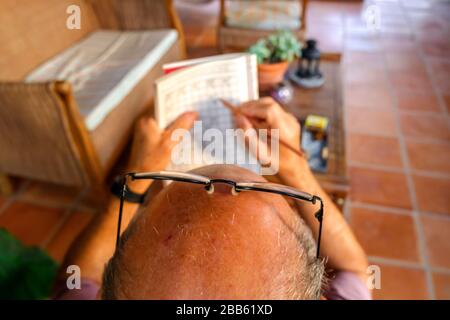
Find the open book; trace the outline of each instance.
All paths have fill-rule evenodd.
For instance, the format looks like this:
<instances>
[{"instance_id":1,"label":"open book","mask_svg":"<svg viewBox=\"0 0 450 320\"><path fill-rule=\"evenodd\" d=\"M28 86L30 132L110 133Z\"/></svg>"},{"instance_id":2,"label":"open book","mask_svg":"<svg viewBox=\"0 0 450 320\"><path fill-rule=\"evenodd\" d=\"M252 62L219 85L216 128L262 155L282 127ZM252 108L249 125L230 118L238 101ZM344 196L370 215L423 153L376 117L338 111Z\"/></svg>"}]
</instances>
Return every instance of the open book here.
<instances>
[{"instance_id":1,"label":"open book","mask_svg":"<svg viewBox=\"0 0 450 320\"><path fill-rule=\"evenodd\" d=\"M161 128L166 126L182 113L186 111L199 111L199 120L191 131L191 144L181 143L175 148L171 164L168 169L183 171L210 164L233 164L245 167L255 172L260 173L260 165L253 156L247 150L244 142L238 135L233 142L228 139L226 129L234 129L234 122L230 111L224 107L220 101L221 98L237 105L243 102L258 98L257 64L255 56L248 53L228 54L199 59L190 60L164 65L163 68L167 74L156 81L155 98L155 107L156 119ZM217 134L211 139L205 138L205 133L209 129L217 129L221 132L223 140L223 150L215 150L215 152L204 152L213 141L217 147L221 145L217 139ZM186 162L186 155L190 155L190 159Z\"/></svg>"}]
</instances>

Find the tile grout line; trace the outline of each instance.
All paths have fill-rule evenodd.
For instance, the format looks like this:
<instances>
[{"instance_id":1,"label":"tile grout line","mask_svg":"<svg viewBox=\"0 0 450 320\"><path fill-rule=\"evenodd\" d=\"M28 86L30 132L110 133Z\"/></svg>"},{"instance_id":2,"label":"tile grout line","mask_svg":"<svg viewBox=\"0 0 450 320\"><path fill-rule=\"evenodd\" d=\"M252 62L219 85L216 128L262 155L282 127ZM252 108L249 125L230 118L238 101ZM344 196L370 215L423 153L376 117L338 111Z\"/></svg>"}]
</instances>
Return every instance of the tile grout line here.
<instances>
[{"instance_id":1,"label":"tile grout line","mask_svg":"<svg viewBox=\"0 0 450 320\"><path fill-rule=\"evenodd\" d=\"M423 64L425 68L426 73L429 79L434 95L436 98L441 111L446 119L446 126L448 130L450 127L450 117L449 112L443 100L442 94L440 88L439 90L435 78L433 75L432 65L431 67L429 60L425 58L425 55L422 50L417 50L416 53ZM427 272L428 277L433 289L433 294L432 299L436 299L434 285L431 272ZM425 212L425 215L429 215L431 217L437 218L439 214ZM434 271L441 270L445 270L445 268L429 268ZM412 23L408 14L407 18L409 23ZM414 40L416 44L416 37Z\"/></svg>"},{"instance_id":2,"label":"tile grout line","mask_svg":"<svg viewBox=\"0 0 450 320\"><path fill-rule=\"evenodd\" d=\"M425 243L425 236L420 218L418 203L414 183L412 177L406 143L401 128L399 107L398 106L398 99L391 80L386 60L386 54L383 50L382 59L384 66L384 70L388 79L389 87L393 100L394 107L393 109L396 122L401 156L405 172L405 175L408 187L410 199L413 207L412 214L417 234L418 249L421 262L425 270L426 281L427 285L428 297L431 299L435 299L435 292L432 278L431 269L428 262L428 255ZM402 4L400 4L401 8L405 10Z\"/></svg>"},{"instance_id":3,"label":"tile grout line","mask_svg":"<svg viewBox=\"0 0 450 320\"><path fill-rule=\"evenodd\" d=\"M450 174L447 173L426 171L422 170L411 170L411 173L418 176L432 178L445 180L450 179Z\"/></svg>"},{"instance_id":4,"label":"tile grout line","mask_svg":"<svg viewBox=\"0 0 450 320\"><path fill-rule=\"evenodd\" d=\"M420 270L424 270L424 268L422 264L415 262L414 262L403 260L393 258L389 258L377 256L368 256L369 260L369 261L382 264L404 268ZM432 266L431 271L447 275L450 275L450 270L449 268L439 267L433 267Z\"/></svg>"},{"instance_id":5,"label":"tile grout line","mask_svg":"<svg viewBox=\"0 0 450 320\"><path fill-rule=\"evenodd\" d=\"M72 203L68 204L54 202L46 200L34 199L21 198L19 195L15 200L24 203L39 206L55 209L61 209L65 211L66 210L71 207ZM77 198L75 198L71 201L73 201Z\"/></svg>"},{"instance_id":6,"label":"tile grout line","mask_svg":"<svg viewBox=\"0 0 450 320\"><path fill-rule=\"evenodd\" d=\"M420 262L416 262L392 258L388 258L379 256L375 256L369 255L368 258L370 262L373 262L390 266L412 269L424 270L424 266Z\"/></svg>"},{"instance_id":7,"label":"tile grout line","mask_svg":"<svg viewBox=\"0 0 450 320\"><path fill-rule=\"evenodd\" d=\"M350 64L348 62L348 52L352 50L347 49L347 42L346 40L348 35L346 19L346 16L343 12L342 17L342 49L343 55L341 71L342 83L342 102L344 110L342 119L345 130L345 141L348 141L350 131L346 129L348 128L347 101L347 97L346 92L347 82L346 80ZM343 214L346 221L350 224L351 214L351 209L353 201L349 198L351 197L347 195L347 199L344 204L343 210ZM350 144L346 143L346 157L348 160L348 155L350 154L351 148ZM349 170L349 166L347 166L347 175ZM362 10L365 4L361 4Z\"/></svg>"},{"instance_id":8,"label":"tile grout line","mask_svg":"<svg viewBox=\"0 0 450 320\"><path fill-rule=\"evenodd\" d=\"M56 209L59 209L65 211L73 206L73 202L77 200L78 195L72 198L70 204L64 203L59 202L46 199L40 199L23 197L22 192L16 196L13 200L28 204L45 207ZM89 211L91 213L95 213L98 211L94 208L90 207L87 205L83 205L82 203L78 203L76 207L85 211ZM79 190L78 194L83 191L84 190ZM1 208L0 211L1 214Z\"/></svg>"},{"instance_id":9,"label":"tile grout line","mask_svg":"<svg viewBox=\"0 0 450 320\"><path fill-rule=\"evenodd\" d=\"M407 209L396 207L386 206L382 205L356 201L352 201L351 206L357 208L367 209L377 211L381 211L386 213L402 215L412 216L412 209ZM420 211L420 214L425 217L430 217L443 220L450 220L450 216L446 214L433 212Z\"/></svg>"},{"instance_id":10,"label":"tile grout line","mask_svg":"<svg viewBox=\"0 0 450 320\"><path fill-rule=\"evenodd\" d=\"M421 269L419 270L425 269L428 296L433 299L434 297L434 290L430 272L424 256L424 247L420 245L423 244L422 237L419 236L419 225L420 223L417 212L411 210L414 224L417 231L419 258L422 262L419 264L411 263L390 259L369 256L369 261L374 261L377 263L381 263L400 266L410 268ZM409 167L404 168L408 160L406 156L406 145L401 132L400 125L399 113L397 109L398 105L396 97L392 89L391 85L389 91L392 98L394 98L391 106L393 110L396 122L396 128L397 134L396 138L399 140L400 152L403 165L401 172L404 172L407 178L408 188L410 195L415 192L412 188L412 180L408 171ZM383 69L388 82L390 82L390 80L384 55L384 50L380 50L379 54L383 54L382 60L383 64ZM348 221L349 220L350 208L350 200L346 209L344 215ZM352 148L347 144L347 153ZM349 133L353 131L347 130L346 132L347 138ZM346 34L346 28L344 28L344 37ZM347 116L347 110L345 110L344 114ZM346 102L344 99L344 106L346 106ZM343 52L347 52L346 47ZM379 34L377 38L381 37Z\"/></svg>"},{"instance_id":11,"label":"tile grout line","mask_svg":"<svg viewBox=\"0 0 450 320\"><path fill-rule=\"evenodd\" d=\"M352 201L352 208L368 209L369 210L377 211L385 213L393 214L405 216L412 216L411 209L407 209L394 207L385 206L381 205L362 202L354 201Z\"/></svg>"},{"instance_id":12,"label":"tile grout line","mask_svg":"<svg viewBox=\"0 0 450 320\"><path fill-rule=\"evenodd\" d=\"M425 67L427 75L429 77L432 89L438 101L438 104L441 109L441 111L446 119L446 126L449 130L450 116L446 106L445 105L441 92L437 87L435 78L432 75L432 68L428 61L425 58L423 52L420 50L418 50L418 55ZM434 287L433 282L431 271L429 273L427 272L428 277L431 278L429 280L433 286L433 294L432 299L436 299L435 291ZM432 270L439 272L438 270L441 270L441 268L435 268ZM444 274L450 274L450 272L445 271Z\"/></svg>"},{"instance_id":13,"label":"tile grout line","mask_svg":"<svg viewBox=\"0 0 450 320\"><path fill-rule=\"evenodd\" d=\"M45 250L51 241L69 218L72 214L73 210L69 207L70 208L65 209L63 215L59 220L58 222L52 229L47 236L39 245L41 249Z\"/></svg>"},{"instance_id":14,"label":"tile grout line","mask_svg":"<svg viewBox=\"0 0 450 320\"><path fill-rule=\"evenodd\" d=\"M419 116L441 116L441 113L444 113L443 110L437 111L419 110L408 110L399 108L399 112L402 114L406 115ZM422 62L425 64L425 63L423 60ZM434 94L437 96L437 95L435 92Z\"/></svg>"},{"instance_id":15,"label":"tile grout line","mask_svg":"<svg viewBox=\"0 0 450 320\"><path fill-rule=\"evenodd\" d=\"M15 202L30 184L30 181L26 180L28 181L24 181L20 188L10 196L7 197L7 201L6 199L5 202L0 208L0 216Z\"/></svg>"},{"instance_id":16,"label":"tile grout line","mask_svg":"<svg viewBox=\"0 0 450 320\"><path fill-rule=\"evenodd\" d=\"M438 273L444 274L446 275L450 275L450 269L441 267L432 267L432 271Z\"/></svg>"},{"instance_id":17,"label":"tile grout line","mask_svg":"<svg viewBox=\"0 0 450 320\"><path fill-rule=\"evenodd\" d=\"M49 233L47 237L40 245L41 248L44 249L49 245L54 238L58 232L73 214L80 203L83 199L87 192L88 191L84 189L79 192L79 193L75 198L71 204L64 210L63 217L61 217L60 221L55 225Z\"/></svg>"},{"instance_id":18,"label":"tile grout line","mask_svg":"<svg viewBox=\"0 0 450 320\"><path fill-rule=\"evenodd\" d=\"M347 28L345 20L345 15L343 15L342 28L342 49L343 55L342 60L342 64L340 72L342 80L341 84L342 90L342 103L344 110L342 118L344 128L348 127L347 111L346 82L346 78L348 66L347 61L347 51L346 42L347 32ZM343 215L345 220L350 224L351 212L351 204L352 202L349 195L347 195L347 198L344 203L343 210ZM347 159L351 148L349 143L345 143L345 155ZM349 135L348 130L345 130L344 142L348 141ZM349 168L347 165L346 173L348 174ZM349 174L348 177L349 180Z\"/></svg>"},{"instance_id":19,"label":"tile grout line","mask_svg":"<svg viewBox=\"0 0 450 320\"><path fill-rule=\"evenodd\" d=\"M367 169L383 171L391 173L397 173L401 174L405 173L405 172L404 168L382 165L365 163L363 162L349 160L348 163L349 167L359 168L363 169Z\"/></svg>"},{"instance_id":20,"label":"tile grout line","mask_svg":"<svg viewBox=\"0 0 450 320\"><path fill-rule=\"evenodd\" d=\"M421 215L425 217L428 217L436 219L446 220L450 220L450 216L447 214L434 212L424 211L420 211Z\"/></svg>"},{"instance_id":21,"label":"tile grout line","mask_svg":"<svg viewBox=\"0 0 450 320\"><path fill-rule=\"evenodd\" d=\"M418 143L436 144L443 145L450 145L449 140L435 138L425 137L420 137L408 135L404 139L409 141L407 142ZM353 129L355 128L346 130L350 133L358 134L376 137L385 138L394 138L398 137L394 134L372 131L364 131L364 129ZM374 110L370 107L348 107L348 109L365 110ZM395 115L395 110L387 109L377 109L378 111L383 112L390 112L392 111ZM349 111L350 110L346 110L346 116Z\"/></svg>"},{"instance_id":22,"label":"tile grout line","mask_svg":"<svg viewBox=\"0 0 450 320\"><path fill-rule=\"evenodd\" d=\"M400 152L404 167L406 181L408 186L409 194L412 206L412 215L417 235L418 249L420 258L425 269L428 294L431 300L435 298L434 289L431 274L430 268L428 262L428 256L426 250L425 241L425 237L420 218L419 210L415 187L413 182L412 175L409 165L409 158L407 153L407 149L405 140L399 126L400 126L399 114L395 110L394 114L397 121L397 125L399 132L399 138ZM397 104L397 97L394 98L394 103Z\"/></svg>"},{"instance_id":23,"label":"tile grout line","mask_svg":"<svg viewBox=\"0 0 450 320\"><path fill-rule=\"evenodd\" d=\"M433 74L432 69L428 61L424 56L422 52L419 50L418 54L421 60L425 67L426 71L427 74L430 80L431 86L433 90L433 92L436 97L438 101L438 104L441 109L441 113L443 113L446 119L447 130L448 128L449 130L450 116L444 101L443 100L441 92L437 87L435 78L431 75Z\"/></svg>"},{"instance_id":24,"label":"tile grout line","mask_svg":"<svg viewBox=\"0 0 450 320\"><path fill-rule=\"evenodd\" d=\"M397 173L406 174L407 172L403 167L401 168L392 166L373 164L350 160L348 163L349 167L353 167L358 168L384 171L392 173ZM439 179L450 179L450 173L448 173L437 171L420 170L414 169L409 170L410 174L415 174L420 176Z\"/></svg>"},{"instance_id":25,"label":"tile grout line","mask_svg":"<svg viewBox=\"0 0 450 320\"><path fill-rule=\"evenodd\" d=\"M449 145L450 143L448 140L439 139L435 138L411 136L405 136L405 140L409 142L417 143L440 144L445 144ZM375 137L390 138L394 138L397 136L392 134L379 132L366 131L358 129L351 129L346 131L350 132L348 133L367 135ZM372 110L372 108L364 107L358 107L358 108L355 109L362 109ZM356 108L353 107L348 107L354 109Z\"/></svg>"}]
</instances>

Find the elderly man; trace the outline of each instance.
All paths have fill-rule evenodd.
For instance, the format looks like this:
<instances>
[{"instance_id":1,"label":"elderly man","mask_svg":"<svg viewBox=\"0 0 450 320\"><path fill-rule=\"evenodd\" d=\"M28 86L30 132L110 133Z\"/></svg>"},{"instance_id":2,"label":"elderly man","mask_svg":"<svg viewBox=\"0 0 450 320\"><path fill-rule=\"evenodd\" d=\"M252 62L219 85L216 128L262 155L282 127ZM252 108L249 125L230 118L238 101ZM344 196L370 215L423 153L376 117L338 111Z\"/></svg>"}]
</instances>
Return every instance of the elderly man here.
<instances>
[{"instance_id":1,"label":"elderly man","mask_svg":"<svg viewBox=\"0 0 450 320\"><path fill-rule=\"evenodd\" d=\"M218 183L214 185L214 192L209 192L201 185L183 182L171 183L155 195L148 196L145 204L124 203L121 241L116 249L117 220L120 203L118 197L112 197L106 211L95 219L70 249L61 272L64 276L68 265L80 266L82 281L80 290L68 290L63 281L55 297L63 299L317 299L370 299L370 293L366 286L367 258L340 212L319 185L310 170L306 161L288 148L280 146L280 166L278 177L284 185L320 197L323 201L325 209L320 252L322 257L316 258L316 241L320 226L315 216L318 206L301 200L290 203L281 195L253 191L233 193L231 185ZM169 162L171 151L178 141L171 141L171 133L178 128L189 129L197 117L196 113L185 113L162 132L151 117L143 117L137 124L128 168L129 172L151 172L163 170ZM300 140L300 128L297 120L269 98L242 104L235 124L244 129L252 128L250 118L258 120L258 128L280 128L280 139L297 148ZM192 173L214 179L225 179L237 182L265 182L264 178L239 167L227 165L215 165L196 169ZM148 191L152 180L135 180L128 183L129 189L136 193ZM323 274L327 269L327 281Z\"/></svg>"}]
</instances>

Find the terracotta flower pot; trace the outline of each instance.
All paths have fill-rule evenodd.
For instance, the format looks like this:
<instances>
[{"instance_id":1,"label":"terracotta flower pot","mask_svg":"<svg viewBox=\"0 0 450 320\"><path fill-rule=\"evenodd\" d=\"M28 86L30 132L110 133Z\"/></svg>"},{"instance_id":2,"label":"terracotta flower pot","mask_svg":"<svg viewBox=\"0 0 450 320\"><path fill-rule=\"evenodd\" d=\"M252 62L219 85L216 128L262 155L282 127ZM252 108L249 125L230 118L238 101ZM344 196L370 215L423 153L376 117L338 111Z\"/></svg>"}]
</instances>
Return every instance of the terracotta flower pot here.
<instances>
[{"instance_id":1,"label":"terracotta flower pot","mask_svg":"<svg viewBox=\"0 0 450 320\"><path fill-rule=\"evenodd\" d=\"M266 89L276 85L282 81L285 73L288 67L288 61L282 62L269 64L269 63L258 64L258 77L259 85L260 89Z\"/></svg>"}]
</instances>

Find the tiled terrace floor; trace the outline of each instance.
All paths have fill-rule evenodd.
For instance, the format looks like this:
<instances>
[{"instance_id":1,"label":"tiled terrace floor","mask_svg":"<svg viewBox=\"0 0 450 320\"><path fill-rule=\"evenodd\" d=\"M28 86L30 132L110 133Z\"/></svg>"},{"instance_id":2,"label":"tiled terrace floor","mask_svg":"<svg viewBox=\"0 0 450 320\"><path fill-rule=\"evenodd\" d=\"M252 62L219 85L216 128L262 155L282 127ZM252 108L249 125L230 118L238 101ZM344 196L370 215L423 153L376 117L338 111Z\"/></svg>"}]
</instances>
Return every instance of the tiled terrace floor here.
<instances>
[{"instance_id":1,"label":"tiled terrace floor","mask_svg":"<svg viewBox=\"0 0 450 320\"><path fill-rule=\"evenodd\" d=\"M441 0L386 0L369 2L378 6L381 13L381 27L377 32L368 30L361 19L362 4L358 3L311 2L308 15L308 31L312 37L318 38L324 51L341 51L344 55L344 82L348 159L351 193L344 213L370 257L371 263L380 266L382 273L382 288L374 291L375 298L422 299L450 299L450 129L449 125L450 99L450 2ZM60 262L69 245L97 211L81 191L27 181L21 181L12 197L0 197L0 223L25 242L43 247ZM178 8L184 25L190 56L197 57L216 53L215 45L218 1L202 5L190 5L178 0Z\"/></svg>"}]
</instances>

